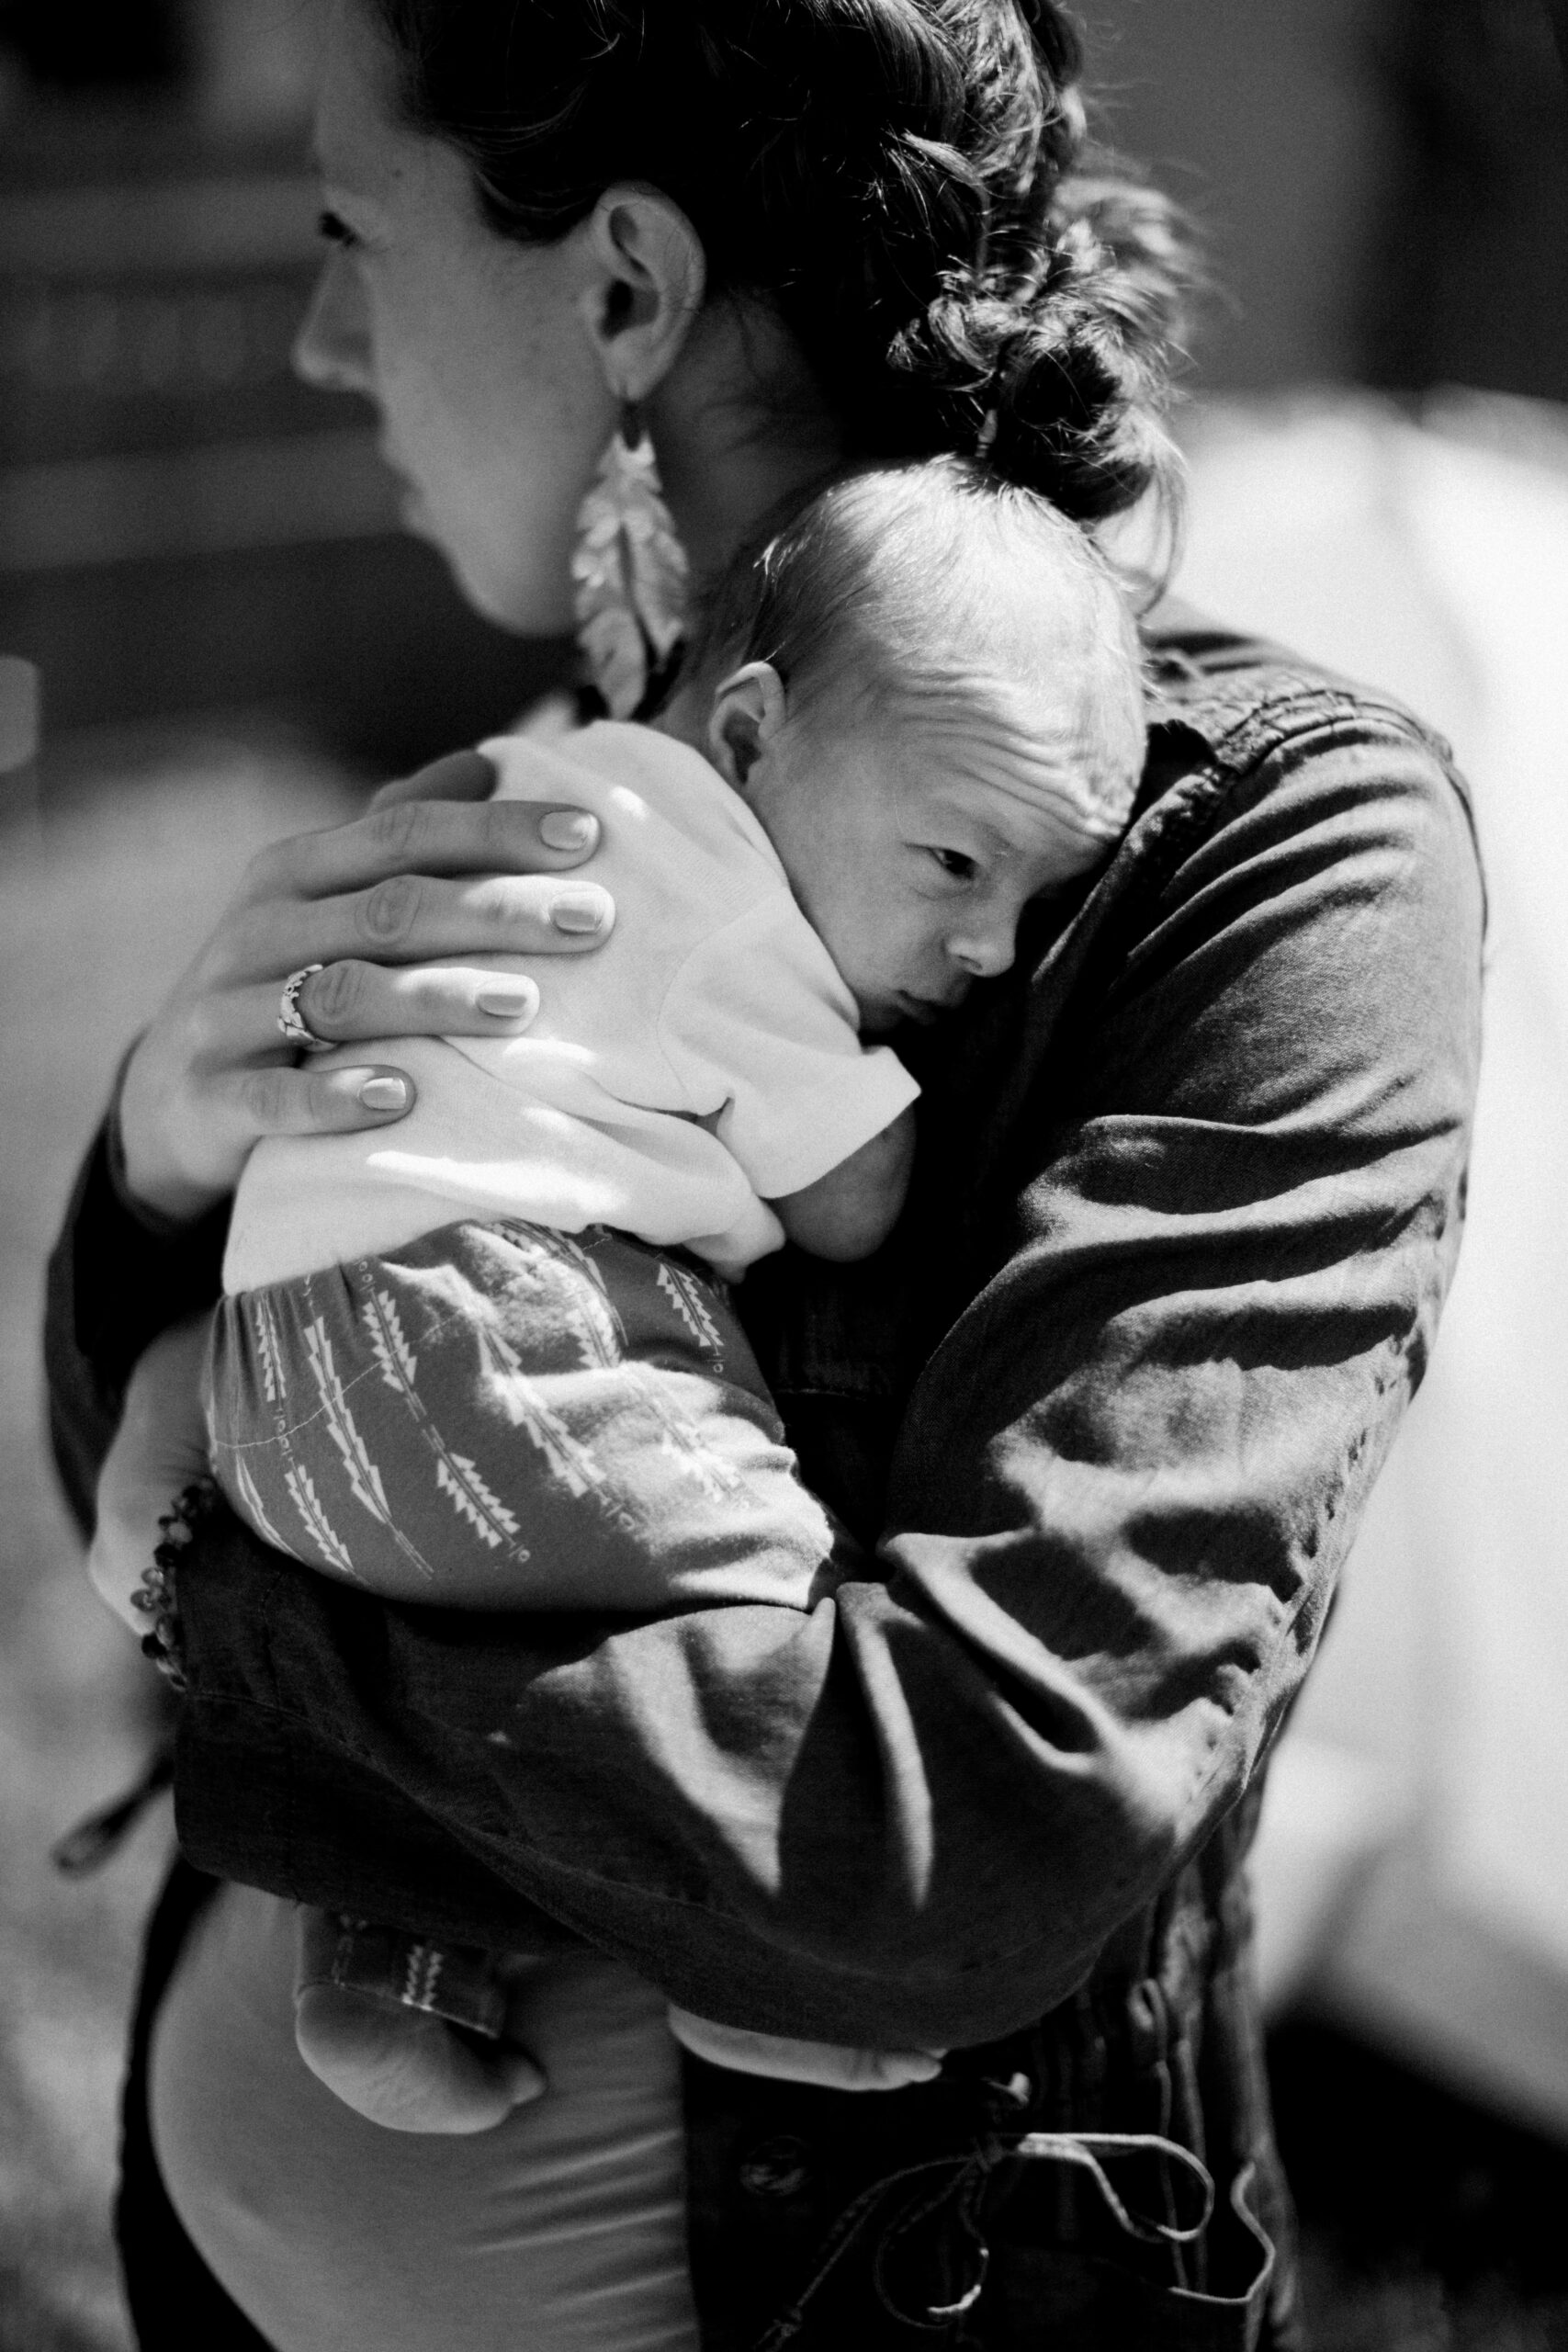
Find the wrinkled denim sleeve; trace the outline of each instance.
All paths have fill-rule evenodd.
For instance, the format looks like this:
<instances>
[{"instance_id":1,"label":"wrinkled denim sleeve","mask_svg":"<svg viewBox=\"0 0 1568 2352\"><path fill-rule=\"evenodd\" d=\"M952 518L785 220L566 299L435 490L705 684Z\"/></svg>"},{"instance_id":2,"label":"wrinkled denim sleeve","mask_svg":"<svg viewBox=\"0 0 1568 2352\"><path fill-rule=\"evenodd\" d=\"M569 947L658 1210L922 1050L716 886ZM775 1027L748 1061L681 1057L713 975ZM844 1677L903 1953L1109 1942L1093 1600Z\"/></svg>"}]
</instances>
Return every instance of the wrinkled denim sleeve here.
<instances>
[{"instance_id":1,"label":"wrinkled denim sleeve","mask_svg":"<svg viewBox=\"0 0 1568 2352\"><path fill-rule=\"evenodd\" d=\"M160 1332L214 1301L218 1294L228 1214L226 1204L194 1226L181 1226L130 1206L112 1115L97 1133L79 1171L59 1242L51 1259L47 1284L44 1354L51 1447L68 1505L85 1534L93 1529L97 1476L120 1418L127 1384L139 1356Z\"/></svg>"},{"instance_id":2,"label":"wrinkled denim sleeve","mask_svg":"<svg viewBox=\"0 0 1568 2352\"><path fill-rule=\"evenodd\" d=\"M1046 955L986 1112L930 1090L933 1166L961 1121L974 1181L931 1216L905 1283L975 1269L913 1383L891 1463L885 1534L874 1555L843 1539L838 1592L807 1614L739 1605L632 1623L586 1616L471 1618L379 1605L298 1569L222 1524L180 1578L190 1684L176 1774L181 1839L203 1869L476 1943L524 1935L536 1908L631 1962L696 2013L741 2025L882 2045L981 2041L1041 2016L1082 1983L1109 1938L1149 1899L1247 1787L1311 1657L1356 1518L1427 1356L1456 1249L1478 1043L1481 890L1466 810L1450 776L1415 732L1325 697L1288 725L1235 729L1228 758L1194 742L1097 892Z\"/></svg>"}]
</instances>

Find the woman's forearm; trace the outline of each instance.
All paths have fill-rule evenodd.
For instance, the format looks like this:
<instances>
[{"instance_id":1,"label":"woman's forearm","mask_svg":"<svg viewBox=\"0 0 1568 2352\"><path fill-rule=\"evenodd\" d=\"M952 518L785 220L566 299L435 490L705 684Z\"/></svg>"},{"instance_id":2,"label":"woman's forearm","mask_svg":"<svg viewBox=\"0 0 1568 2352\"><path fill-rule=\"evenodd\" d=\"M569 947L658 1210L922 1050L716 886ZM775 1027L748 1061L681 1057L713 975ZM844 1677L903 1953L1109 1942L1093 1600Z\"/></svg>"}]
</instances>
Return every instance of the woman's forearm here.
<instances>
[{"instance_id":1,"label":"woman's forearm","mask_svg":"<svg viewBox=\"0 0 1568 2352\"><path fill-rule=\"evenodd\" d=\"M113 1438L131 1371L152 1340L216 1299L228 1213L227 1202L191 1226L176 1226L136 1213L116 1176L113 1128L107 1119L85 1159L47 1273L44 1340L52 1445L66 1495L80 1526L91 1528L96 1479Z\"/></svg>"},{"instance_id":2,"label":"woman's forearm","mask_svg":"<svg viewBox=\"0 0 1568 2352\"><path fill-rule=\"evenodd\" d=\"M608 1633L590 1621L535 1620L464 1645L468 1618L448 1627L443 1647L464 1652L463 1680L425 1678L426 1641L402 1611L376 1623L371 1604L306 1576L256 1607L257 1558L229 1530L185 1580L186 1661L192 1686L181 1731L178 1823L183 1847L199 1867L460 1940L505 1947L538 1910L628 1962L696 2013L757 2030L874 2044L975 2041L1033 2017L1084 1973L1127 1904L1123 1879L1086 1914L1070 1868L1072 1919L1041 1907L1042 1856L1021 1870L1016 1790L1004 1811L973 1802L1005 1770L1014 1744L949 1638L871 1586L813 1615L739 1608ZM970 1750L959 1786L948 1754L902 1774L875 1752L907 1702L921 1714L941 1693L953 1749ZM374 1640L380 1671L412 1678L396 1710L381 1707L345 1661ZM934 1858L926 1843L932 1804L953 1830ZM1168 1852L1150 1840L1147 1882L1156 1884ZM1108 1841L1122 1845L1123 1825L1101 1806ZM1065 1841L1084 1820L1079 1805L1058 1825Z\"/></svg>"}]
</instances>

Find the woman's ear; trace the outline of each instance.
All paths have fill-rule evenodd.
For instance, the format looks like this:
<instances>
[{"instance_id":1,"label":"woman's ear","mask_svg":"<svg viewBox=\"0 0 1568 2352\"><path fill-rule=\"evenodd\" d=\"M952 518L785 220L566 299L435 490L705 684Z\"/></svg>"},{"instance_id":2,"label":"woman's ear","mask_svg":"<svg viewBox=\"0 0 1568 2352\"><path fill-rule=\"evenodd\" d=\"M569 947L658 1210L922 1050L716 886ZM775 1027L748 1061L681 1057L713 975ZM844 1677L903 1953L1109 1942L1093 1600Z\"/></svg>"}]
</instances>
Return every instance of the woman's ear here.
<instances>
[{"instance_id":1,"label":"woman's ear","mask_svg":"<svg viewBox=\"0 0 1568 2352\"><path fill-rule=\"evenodd\" d=\"M608 389L618 401L640 401L649 395L671 368L702 306L705 287L705 256L698 235L680 208L655 187L624 184L605 190L585 228L591 284L580 300L580 313L599 354Z\"/></svg>"},{"instance_id":2,"label":"woman's ear","mask_svg":"<svg viewBox=\"0 0 1568 2352\"><path fill-rule=\"evenodd\" d=\"M752 661L732 673L716 690L707 729L708 752L720 772L734 788L745 795L752 768L781 729L786 714L785 690L778 673L767 662Z\"/></svg>"}]
</instances>

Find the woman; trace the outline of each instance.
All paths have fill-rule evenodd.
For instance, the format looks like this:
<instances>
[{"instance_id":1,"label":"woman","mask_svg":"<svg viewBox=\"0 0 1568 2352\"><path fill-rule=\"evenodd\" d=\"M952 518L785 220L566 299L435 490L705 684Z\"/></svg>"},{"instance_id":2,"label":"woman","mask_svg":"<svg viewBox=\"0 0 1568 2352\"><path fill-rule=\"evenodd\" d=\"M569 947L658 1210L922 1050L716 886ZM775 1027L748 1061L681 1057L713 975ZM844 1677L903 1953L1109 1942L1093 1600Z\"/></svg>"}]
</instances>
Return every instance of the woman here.
<instances>
[{"instance_id":1,"label":"woman","mask_svg":"<svg viewBox=\"0 0 1568 2352\"><path fill-rule=\"evenodd\" d=\"M1092 888L1039 916L1012 972L903 1047L925 1087L917 1184L894 1240L863 1269L778 1259L746 1283L742 1308L811 1483L844 1521L840 1588L808 1615L734 1607L638 1623L400 1612L291 1572L221 1516L203 1526L176 1578L186 1679L175 1788L184 1849L223 1885L191 1929L199 1888L178 1875L153 1930L129 2115L122 2240L142 2341L182 2328L215 2345L494 2346L564 2346L690 2342L684 2266L656 2321L592 2299L584 2273L639 2247L643 2284L671 2260L669 2225L607 2156L615 2194L565 2222L547 2289L491 2225L507 2134L484 2135L460 2176L426 2143L401 2170L361 2141L312 2167L310 2120L266 2061L288 1895L486 1947L562 1943L558 2006L528 2021L553 2086L638 2041L638 2007L665 1999L744 2029L953 2052L937 2084L867 2098L683 2067L690 2284L704 2345L1282 2346L1296 2342L1287 2200L1269 2133L1241 1874L1268 1746L1314 1648L1349 1532L1426 1355L1455 1249L1477 1029L1480 892L1464 804L1438 753L1404 715L1177 616L1149 630L1156 724L1132 833ZM331 36L319 134L333 249L300 353L308 374L374 396L410 507L480 607L523 630L563 625L577 511L628 401L647 424L680 537L700 581L793 489L846 456L1023 439L1041 488L1083 519L1120 512L1157 480L1176 253L1156 198L1071 178L1084 141L1075 42L1052 0L801 0L755 8L346 0ZM213 1294L225 1196L256 1136L396 1122L408 1090L392 1065L325 1077L276 1057L279 988L314 1034L340 1040L493 1029L467 953L589 951L608 917L564 810L462 805L486 780L470 759L415 780L415 801L270 854L131 1057L55 1261L51 1339L62 1456L84 1510L133 1363L150 1339Z\"/></svg>"}]
</instances>

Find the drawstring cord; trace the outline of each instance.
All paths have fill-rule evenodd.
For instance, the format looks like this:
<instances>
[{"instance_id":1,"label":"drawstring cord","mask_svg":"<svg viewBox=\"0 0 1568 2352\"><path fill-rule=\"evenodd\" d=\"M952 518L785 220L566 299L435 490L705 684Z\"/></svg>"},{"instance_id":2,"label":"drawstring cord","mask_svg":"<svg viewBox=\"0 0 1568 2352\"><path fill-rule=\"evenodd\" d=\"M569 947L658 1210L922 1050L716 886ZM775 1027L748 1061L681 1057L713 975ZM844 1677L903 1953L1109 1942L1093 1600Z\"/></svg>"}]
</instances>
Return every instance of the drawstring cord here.
<instances>
[{"instance_id":1,"label":"drawstring cord","mask_svg":"<svg viewBox=\"0 0 1568 2352\"><path fill-rule=\"evenodd\" d=\"M1088 2172L1122 2231L1142 2243L1185 2246L1201 2235L1215 2210L1215 2184L1206 2166L1188 2150L1161 2135L1149 2133L1040 2132L990 2142L963 2156L936 2158L899 2170L869 2186L845 2209L824 2242L817 2268L801 2292L754 2342L751 2352L780 2352L800 2334L808 2305L867 2225L877 2208L898 2186L938 2174L949 2176L933 2193L918 2199L903 2211L880 2247L873 2275L879 2299L898 2320L914 2329L939 2334L977 2302L985 2284L990 2252L977 2227L975 2210L992 2168L1008 2158L1071 2164ZM900 2308L887 2291L885 2274L887 2256L896 2243L955 2199L958 2215L974 2246L975 2273L964 2293L953 2303L929 2306L920 2317ZM1132 2213L1112 2185L1104 2160L1151 2154L1175 2164L1198 2188L1201 2209L1196 2220L1185 2225L1146 2221Z\"/></svg>"},{"instance_id":2,"label":"drawstring cord","mask_svg":"<svg viewBox=\"0 0 1568 2352\"><path fill-rule=\"evenodd\" d=\"M67 1877L81 1877L91 1873L110 1859L144 1811L174 1781L173 1748L163 1748L155 1753L135 1782L118 1798L88 1814L50 1849L50 1858L55 1869Z\"/></svg>"},{"instance_id":3,"label":"drawstring cord","mask_svg":"<svg viewBox=\"0 0 1568 2352\"><path fill-rule=\"evenodd\" d=\"M845 2209L824 2242L818 2268L794 2303L756 2339L751 2352L777 2352L795 2338L804 2323L806 2309L861 2233L877 2205L898 2184L940 2172L961 2177L977 2163L975 2155L932 2159L886 2177L864 2190ZM920 2208L922 2218L942 2204L942 2195Z\"/></svg>"},{"instance_id":4,"label":"drawstring cord","mask_svg":"<svg viewBox=\"0 0 1568 2352\"><path fill-rule=\"evenodd\" d=\"M1145 2244L1163 2243L1179 2247L1193 2243L1208 2225L1215 2207L1215 2188L1212 2175L1193 2154L1161 2135L1080 2132L1042 2132L1029 2134L1009 2153L1027 2157L1074 2164L1090 2172L1111 2215L1126 2233ZM1199 2186L1202 2210L1197 2222L1185 2228L1164 2222L1145 2222L1131 2215L1111 2183L1100 2157L1144 2153L1175 2160Z\"/></svg>"}]
</instances>

